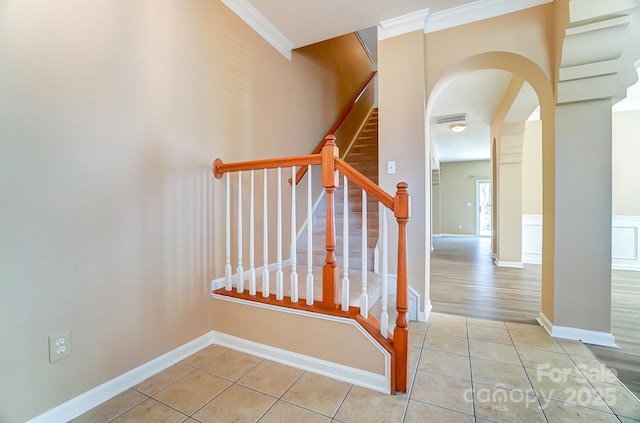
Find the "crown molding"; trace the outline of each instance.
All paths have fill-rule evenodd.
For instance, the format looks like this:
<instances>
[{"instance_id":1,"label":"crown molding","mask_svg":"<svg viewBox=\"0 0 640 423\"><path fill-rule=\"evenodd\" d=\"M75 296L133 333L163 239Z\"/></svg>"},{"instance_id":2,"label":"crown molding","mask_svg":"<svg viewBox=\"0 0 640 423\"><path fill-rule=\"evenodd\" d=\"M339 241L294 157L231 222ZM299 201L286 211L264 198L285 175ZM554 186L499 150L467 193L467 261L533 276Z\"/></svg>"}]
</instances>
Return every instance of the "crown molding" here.
<instances>
[{"instance_id":1,"label":"crown molding","mask_svg":"<svg viewBox=\"0 0 640 423\"><path fill-rule=\"evenodd\" d=\"M382 40L418 30L424 30L430 13L428 8L427 8L386 20L380 22L378 26L378 40Z\"/></svg>"},{"instance_id":2,"label":"crown molding","mask_svg":"<svg viewBox=\"0 0 640 423\"><path fill-rule=\"evenodd\" d=\"M220 1L230 9L248 25L277 50L290 61L292 52L293 44L247 0L222 0Z\"/></svg>"},{"instance_id":3,"label":"crown molding","mask_svg":"<svg viewBox=\"0 0 640 423\"><path fill-rule=\"evenodd\" d=\"M552 0L477 0L477 1L456 7L431 14L426 24L425 33L434 32L466 24L522 10L542 5L554 1Z\"/></svg>"}]
</instances>

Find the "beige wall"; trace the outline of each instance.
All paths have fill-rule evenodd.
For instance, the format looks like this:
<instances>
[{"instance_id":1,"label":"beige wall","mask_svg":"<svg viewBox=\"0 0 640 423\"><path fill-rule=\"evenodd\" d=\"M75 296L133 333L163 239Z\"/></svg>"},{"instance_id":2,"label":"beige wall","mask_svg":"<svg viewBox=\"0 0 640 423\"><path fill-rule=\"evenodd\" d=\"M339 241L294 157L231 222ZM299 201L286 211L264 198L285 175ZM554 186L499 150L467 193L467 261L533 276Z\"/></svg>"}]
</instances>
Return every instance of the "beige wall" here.
<instances>
[{"instance_id":1,"label":"beige wall","mask_svg":"<svg viewBox=\"0 0 640 423\"><path fill-rule=\"evenodd\" d=\"M640 133L640 110L613 113L612 130L613 168L612 180L613 186L612 194L614 215L631 216L640 216L640 166L638 166L638 158L640 158L640 143L638 137Z\"/></svg>"},{"instance_id":2,"label":"beige wall","mask_svg":"<svg viewBox=\"0 0 640 423\"><path fill-rule=\"evenodd\" d=\"M427 188L426 183L430 168L425 138L424 39L422 31L417 31L381 41L378 47L379 71L379 185L394 196L396 192L396 184L401 181L408 182L411 199L411 216L408 225L408 276L410 285L419 293L424 301L428 301L428 290L426 276L428 272L429 250L426 238L430 229L430 217L426 212L430 207L430 196L425 195ZM397 227L394 223L389 225L390 251L396 251L397 235ZM387 163L390 159L396 161L397 174L387 174ZM390 262L390 273L396 273L396 266ZM425 311L422 304L419 311Z\"/></svg>"},{"instance_id":3,"label":"beige wall","mask_svg":"<svg viewBox=\"0 0 640 423\"><path fill-rule=\"evenodd\" d=\"M640 169L637 165L636 157L640 157L640 145L637 141L637 135L640 131L640 110L613 112L612 131L612 155L613 159L612 190L613 216L640 216ZM522 175L523 179L523 215L542 215L542 162L541 121L528 121L526 126L523 150Z\"/></svg>"},{"instance_id":4,"label":"beige wall","mask_svg":"<svg viewBox=\"0 0 640 423\"><path fill-rule=\"evenodd\" d=\"M2 208L0 252L0 334L5 341L0 364L0 421L24 421L201 335L212 329L213 310L209 292L210 279L222 275L222 183L210 176L210 161L218 155L227 161L308 153L337 116L337 110L352 94L343 91L361 84L363 70L353 72L328 65L322 55L294 53L292 62L286 60L218 1L78 1L4 0L0 8L0 172L4 184L0 192ZM48 363L47 336L71 328L73 356L52 364ZM349 62L339 49L331 49L331 58Z\"/></svg>"},{"instance_id":5,"label":"beige wall","mask_svg":"<svg viewBox=\"0 0 640 423\"><path fill-rule=\"evenodd\" d=\"M556 105L556 189L555 262L554 277L555 283L553 324L607 333L611 332L611 239L612 235L611 218L612 213L611 194L612 157L611 144L612 125L611 101L606 99ZM575 122L589 122L589 125L580 125ZM585 260L589 260L589 266L584 265ZM580 301L575 301L579 291Z\"/></svg>"},{"instance_id":6,"label":"beige wall","mask_svg":"<svg viewBox=\"0 0 640 423\"><path fill-rule=\"evenodd\" d=\"M371 341L371 337L364 335L349 319L335 320L314 318L294 312L284 312L225 300L215 299L214 318L214 330L246 340L354 368L384 376L387 369L385 365L385 354L380 351L378 345ZM279 327L287 330L273 330Z\"/></svg>"},{"instance_id":7,"label":"beige wall","mask_svg":"<svg viewBox=\"0 0 640 423\"><path fill-rule=\"evenodd\" d=\"M491 165L489 160L464 162L442 163L440 171L441 229L441 234L453 234L476 235L476 180L491 180ZM462 229L459 229L458 225L462 225ZM471 206L466 205L471 202Z\"/></svg>"},{"instance_id":8,"label":"beige wall","mask_svg":"<svg viewBox=\"0 0 640 423\"><path fill-rule=\"evenodd\" d=\"M522 157L522 211L523 215L542 215L542 122L538 120L526 122L525 127Z\"/></svg>"},{"instance_id":9,"label":"beige wall","mask_svg":"<svg viewBox=\"0 0 640 423\"><path fill-rule=\"evenodd\" d=\"M468 58L488 52L513 52L529 59L540 67L548 77L553 74L552 53L550 36L553 32L552 3L518 12L476 22L462 26L435 32L425 35L428 55L427 70L427 87L430 92L442 77L453 70L465 71L472 70L457 67ZM494 64L496 69L502 69L503 62L496 60ZM511 66L518 66L514 61ZM540 88L533 86L536 90Z\"/></svg>"}]
</instances>

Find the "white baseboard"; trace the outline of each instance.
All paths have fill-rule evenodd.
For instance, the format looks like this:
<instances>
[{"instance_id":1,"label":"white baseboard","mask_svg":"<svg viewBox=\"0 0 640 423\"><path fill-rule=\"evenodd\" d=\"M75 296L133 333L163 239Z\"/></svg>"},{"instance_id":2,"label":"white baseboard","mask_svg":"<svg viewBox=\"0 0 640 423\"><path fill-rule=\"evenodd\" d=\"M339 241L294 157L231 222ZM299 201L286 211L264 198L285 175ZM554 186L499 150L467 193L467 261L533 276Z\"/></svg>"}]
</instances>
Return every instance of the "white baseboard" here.
<instances>
[{"instance_id":1,"label":"white baseboard","mask_svg":"<svg viewBox=\"0 0 640 423\"><path fill-rule=\"evenodd\" d=\"M522 262L513 262L501 261L496 259L495 262L496 266L500 267L515 268L522 268L524 267Z\"/></svg>"},{"instance_id":2,"label":"white baseboard","mask_svg":"<svg viewBox=\"0 0 640 423\"><path fill-rule=\"evenodd\" d=\"M409 308L407 315L408 320L419 321L426 321L426 316L428 315L431 306L430 301L428 303L429 309L424 311L420 311L421 299L421 295L413 288L410 286L408 287L409 293ZM389 274L388 277L389 281L388 285L387 294L393 296L397 295L397 274Z\"/></svg>"},{"instance_id":3,"label":"white baseboard","mask_svg":"<svg viewBox=\"0 0 640 423\"><path fill-rule=\"evenodd\" d=\"M390 377L362 370L315 358L266 345L247 340L219 332L212 332L214 343L220 345L300 369L325 376L379 392L390 394Z\"/></svg>"},{"instance_id":4,"label":"white baseboard","mask_svg":"<svg viewBox=\"0 0 640 423\"><path fill-rule=\"evenodd\" d=\"M423 312L419 312L417 318L418 321L423 322L427 322L430 314L432 310L432 305L431 301L427 298L425 306L425 311Z\"/></svg>"},{"instance_id":5,"label":"white baseboard","mask_svg":"<svg viewBox=\"0 0 640 423\"><path fill-rule=\"evenodd\" d=\"M536 321L546 330L548 334L551 334L553 325L544 313L540 312L538 318L536 318Z\"/></svg>"},{"instance_id":6,"label":"white baseboard","mask_svg":"<svg viewBox=\"0 0 640 423\"><path fill-rule=\"evenodd\" d=\"M474 238L478 237L474 234L447 234L443 233L439 235L441 236L439 237L455 237L470 238Z\"/></svg>"},{"instance_id":7,"label":"white baseboard","mask_svg":"<svg viewBox=\"0 0 640 423\"><path fill-rule=\"evenodd\" d=\"M530 253L523 252L522 255L523 264L535 264L539 265L542 264L542 254L540 253Z\"/></svg>"},{"instance_id":8,"label":"white baseboard","mask_svg":"<svg viewBox=\"0 0 640 423\"><path fill-rule=\"evenodd\" d=\"M73 398L27 421L27 423L49 423L58 422L65 423L75 418L132 387L212 344L214 338L211 331L196 339L121 375Z\"/></svg>"},{"instance_id":9,"label":"white baseboard","mask_svg":"<svg viewBox=\"0 0 640 423\"><path fill-rule=\"evenodd\" d=\"M409 301L408 320L419 320L420 308L420 302L421 296L416 290L409 286L408 288L409 294Z\"/></svg>"},{"instance_id":10,"label":"white baseboard","mask_svg":"<svg viewBox=\"0 0 640 423\"><path fill-rule=\"evenodd\" d=\"M553 325L547 317L541 312L537 320L546 331L553 337L580 341L584 343L615 348L619 348L615 342L615 338L611 333L587 330L583 329Z\"/></svg>"},{"instance_id":11,"label":"white baseboard","mask_svg":"<svg viewBox=\"0 0 640 423\"><path fill-rule=\"evenodd\" d=\"M310 357L235 337L221 333L212 331L169 352L100 385L69 400L27 421L26 423L65 423L79 416L195 353L214 343L304 370L319 374L369 389L384 393L390 393L390 375L382 375Z\"/></svg>"}]
</instances>

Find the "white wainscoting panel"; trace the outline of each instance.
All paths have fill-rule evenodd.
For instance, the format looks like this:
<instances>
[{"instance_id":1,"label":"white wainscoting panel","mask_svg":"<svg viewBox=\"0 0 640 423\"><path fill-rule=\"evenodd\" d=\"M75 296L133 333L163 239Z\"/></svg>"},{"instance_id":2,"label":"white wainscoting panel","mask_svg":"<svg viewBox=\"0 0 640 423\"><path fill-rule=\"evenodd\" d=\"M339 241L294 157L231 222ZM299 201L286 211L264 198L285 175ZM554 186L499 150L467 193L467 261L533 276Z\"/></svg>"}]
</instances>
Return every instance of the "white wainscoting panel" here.
<instances>
[{"instance_id":1,"label":"white wainscoting panel","mask_svg":"<svg viewBox=\"0 0 640 423\"><path fill-rule=\"evenodd\" d=\"M640 271L640 216L612 216L612 269L619 270L623 270ZM522 222L522 259L524 263L535 264L540 264L542 260L542 215L523 215Z\"/></svg>"},{"instance_id":2,"label":"white wainscoting panel","mask_svg":"<svg viewBox=\"0 0 640 423\"><path fill-rule=\"evenodd\" d=\"M542 215L522 215L522 262L526 264L542 264Z\"/></svg>"},{"instance_id":3,"label":"white wainscoting panel","mask_svg":"<svg viewBox=\"0 0 640 423\"><path fill-rule=\"evenodd\" d=\"M612 223L612 269L640 271L640 240L639 236L640 230L640 216L613 216Z\"/></svg>"}]
</instances>

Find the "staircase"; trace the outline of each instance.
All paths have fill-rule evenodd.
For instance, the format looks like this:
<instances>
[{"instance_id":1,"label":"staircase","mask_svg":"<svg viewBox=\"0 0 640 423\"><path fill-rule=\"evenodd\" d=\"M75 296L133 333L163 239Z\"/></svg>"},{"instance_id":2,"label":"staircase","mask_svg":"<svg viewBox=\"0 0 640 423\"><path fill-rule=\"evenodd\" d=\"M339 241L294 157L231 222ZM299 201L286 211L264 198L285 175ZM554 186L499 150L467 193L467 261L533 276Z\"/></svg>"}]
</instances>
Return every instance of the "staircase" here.
<instances>
[{"instance_id":1,"label":"staircase","mask_svg":"<svg viewBox=\"0 0 640 423\"><path fill-rule=\"evenodd\" d=\"M263 347L265 356L278 356L291 352L302 358L306 366L317 368L358 385L383 392L407 392L409 372L409 342L407 318L409 291L407 276L407 228L410 199L406 182L397 183L395 196L387 192L372 181L378 181L377 114L375 110L367 119L357 138L341 160L332 134L327 135L311 155L225 163L219 157L213 161L212 170L217 180L226 177L225 252L226 260L224 276L212 283L213 297L220 316L216 330L231 337L227 341L246 346L250 341L252 350ZM274 243L268 236L274 231L266 225L261 229L264 243L277 244L278 254L277 261L260 270L254 267L255 247L252 224L249 236L244 236L240 224L235 237L240 252L243 238L249 241L249 269L243 267L241 253L234 259L231 249L234 233L231 229L232 210L239 214L248 206L252 211L256 193L252 182L248 196L241 195L240 172L255 171L263 175L262 197L267 200L269 189L268 169L305 169L309 166L320 166L321 184L333 206L328 214L320 205L307 228L314 241L313 250L314 262L305 269L307 243L301 238L295 253L298 261L285 266L281 256L281 184L269 186L278 190L278 236ZM385 213L394 217L398 236L397 251L389 254L397 257L397 277L383 281L381 274L372 273L374 266L368 264L378 240L378 207L384 207ZM378 320L373 313L380 296L384 300L388 291L396 292L396 324L390 337L388 314L383 312ZM349 259L348 269L336 263L325 263L327 248L334 249L337 261L343 262L343 222L350 227L344 231L350 242L345 253ZM335 193L334 171L349 179L348 188L341 177L338 186L344 185ZM367 213L363 215L362 191L367 192ZM238 192L238 204L234 208L231 199L233 192ZM312 193L319 191L311 189L306 192L308 203L313 201ZM291 202L291 213L296 213L295 202ZM391 283L390 289L383 291L384 283ZM337 368L328 367L326 362L338 364ZM361 234L364 230L366 237L363 244ZM362 229L365 216L368 224ZM342 203L346 194L348 204ZM311 294L318 301L311 301Z\"/></svg>"},{"instance_id":2,"label":"staircase","mask_svg":"<svg viewBox=\"0 0 640 423\"><path fill-rule=\"evenodd\" d=\"M378 184L378 109L374 108L345 157L345 161L370 179L374 183ZM348 224L349 242L349 269L358 271L362 270L362 191L358 186L350 185L348 194L349 200ZM326 197L323 197L317 208L313 218L312 232L313 240L313 263L319 265L324 264L326 255L325 244L326 213ZM367 255L368 271L373 271L374 262L373 257L378 238L379 218L378 201L368 195L367 200ZM343 267L343 231L344 189L342 176L335 195L336 235L336 260L339 267ZM305 230L297 242L297 257L298 263L307 263L307 236Z\"/></svg>"}]
</instances>

